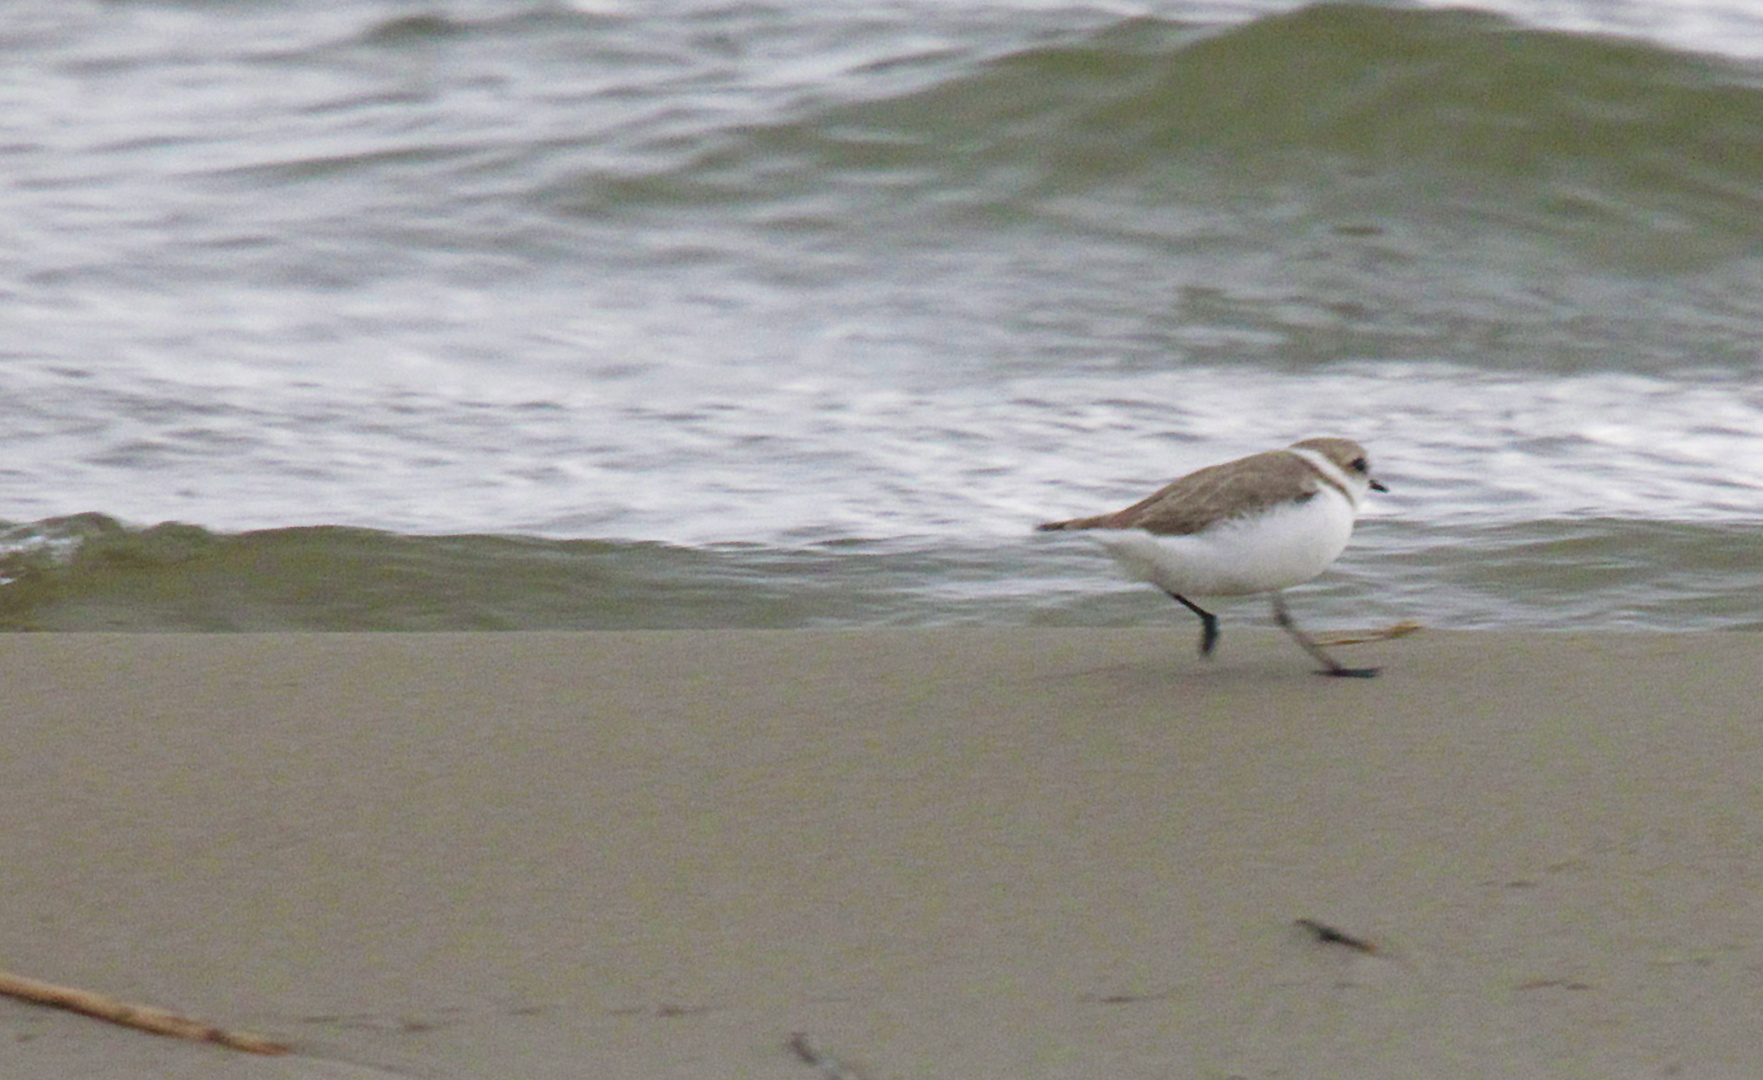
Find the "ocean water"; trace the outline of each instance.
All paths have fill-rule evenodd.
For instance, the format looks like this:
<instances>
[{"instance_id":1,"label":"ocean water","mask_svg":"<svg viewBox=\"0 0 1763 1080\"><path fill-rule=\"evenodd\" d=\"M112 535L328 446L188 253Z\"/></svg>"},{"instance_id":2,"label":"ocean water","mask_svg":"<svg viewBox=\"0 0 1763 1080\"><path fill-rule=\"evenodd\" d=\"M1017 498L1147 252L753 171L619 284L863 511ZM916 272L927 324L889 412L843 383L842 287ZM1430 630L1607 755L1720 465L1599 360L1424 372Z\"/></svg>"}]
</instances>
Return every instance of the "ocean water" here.
<instances>
[{"instance_id":1,"label":"ocean water","mask_svg":"<svg viewBox=\"0 0 1763 1080\"><path fill-rule=\"evenodd\" d=\"M1112 509L1193 468L1322 433L1359 438L1386 484L1338 567L1291 598L1311 626L1763 628L1763 14L1744 0L1423 5L925 0L869 4L330 0L306 3L19 1L0 14L0 627L19 629L374 629L1011 624L1111 625L1189 621L1162 596L1123 580L1082 540L1031 533L1036 521Z\"/></svg>"}]
</instances>

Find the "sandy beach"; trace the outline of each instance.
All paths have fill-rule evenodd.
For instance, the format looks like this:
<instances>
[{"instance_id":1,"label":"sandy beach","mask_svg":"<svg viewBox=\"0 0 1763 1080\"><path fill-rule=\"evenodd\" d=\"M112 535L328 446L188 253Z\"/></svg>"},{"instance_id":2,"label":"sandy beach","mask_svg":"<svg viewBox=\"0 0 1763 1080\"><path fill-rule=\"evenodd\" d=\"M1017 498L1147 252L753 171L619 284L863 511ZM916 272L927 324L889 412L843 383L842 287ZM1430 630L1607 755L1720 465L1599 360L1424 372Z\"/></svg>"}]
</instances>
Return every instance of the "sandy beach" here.
<instances>
[{"instance_id":1,"label":"sandy beach","mask_svg":"<svg viewBox=\"0 0 1763 1080\"><path fill-rule=\"evenodd\" d=\"M787 1043L798 1032L864 1080L1338 1077L1751 1077L1763 1068L1763 636L1435 632L1341 650L1342 659L1385 667L1376 681L1321 679L1279 634L1228 627L1218 660L1202 664L1188 628L442 635L13 635L0 637L5 719L0 967L282 1039L294 1052L273 1059L149 1035L37 1006L0 1000L0 1076L98 1078L417 1077L821 1080Z\"/></svg>"}]
</instances>

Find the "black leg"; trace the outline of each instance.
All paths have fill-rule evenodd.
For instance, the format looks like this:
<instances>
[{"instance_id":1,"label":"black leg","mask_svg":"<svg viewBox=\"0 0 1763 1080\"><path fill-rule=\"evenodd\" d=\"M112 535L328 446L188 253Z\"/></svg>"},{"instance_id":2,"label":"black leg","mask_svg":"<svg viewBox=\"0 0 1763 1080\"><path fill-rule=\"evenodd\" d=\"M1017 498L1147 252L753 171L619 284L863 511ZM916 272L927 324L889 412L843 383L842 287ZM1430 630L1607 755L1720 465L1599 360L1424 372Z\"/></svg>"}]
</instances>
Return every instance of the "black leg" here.
<instances>
[{"instance_id":1,"label":"black leg","mask_svg":"<svg viewBox=\"0 0 1763 1080\"><path fill-rule=\"evenodd\" d=\"M1167 592L1172 598L1186 607L1202 620L1202 637L1199 651L1201 656L1210 657L1215 648L1219 634L1216 616L1183 597L1173 592Z\"/></svg>"},{"instance_id":2,"label":"black leg","mask_svg":"<svg viewBox=\"0 0 1763 1080\"><path fill-rule=\"evenodd\" d=\"M1275 591L1272 595L1273 611L1277 624L1292 636L1302 648L1325 667L1318 674L1341 677L1368 678L1377 676L1379 668L1347 668L1333 659L1295 625L1286 608L1281 594Z\"/></svg>"}]
</instances>

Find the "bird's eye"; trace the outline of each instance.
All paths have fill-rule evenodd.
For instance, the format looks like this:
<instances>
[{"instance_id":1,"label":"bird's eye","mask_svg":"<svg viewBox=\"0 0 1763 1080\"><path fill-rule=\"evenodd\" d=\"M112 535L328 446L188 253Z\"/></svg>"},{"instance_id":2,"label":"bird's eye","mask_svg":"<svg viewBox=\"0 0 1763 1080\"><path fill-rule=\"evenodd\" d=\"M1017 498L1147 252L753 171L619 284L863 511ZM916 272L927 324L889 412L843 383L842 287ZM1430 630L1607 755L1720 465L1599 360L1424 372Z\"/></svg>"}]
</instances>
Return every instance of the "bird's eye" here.
<instances>
[{"instance_id":1,"label":"bird's eye","mask_svg":"<svg viewBox=\"0 0 1763 1080\"><path fill-rule=\"evenodd\" d=\"M1359 457L1351 462L1351 467L1355 472L1364 473L1368 470L1368 463L1365 457Z\"/></svg>"}]
</instances>

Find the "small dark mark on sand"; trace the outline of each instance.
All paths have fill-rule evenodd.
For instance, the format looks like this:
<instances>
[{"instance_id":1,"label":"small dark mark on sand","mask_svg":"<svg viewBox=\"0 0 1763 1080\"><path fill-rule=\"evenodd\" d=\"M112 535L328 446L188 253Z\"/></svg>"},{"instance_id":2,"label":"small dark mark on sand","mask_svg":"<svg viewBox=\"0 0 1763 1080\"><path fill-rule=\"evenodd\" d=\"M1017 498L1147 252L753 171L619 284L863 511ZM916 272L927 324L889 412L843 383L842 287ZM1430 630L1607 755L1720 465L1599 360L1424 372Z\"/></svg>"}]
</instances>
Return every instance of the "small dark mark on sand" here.
<instances>
[{"instance_id":1,"label":"small dark mark on sand","mask_svg":"<svg viewBox=\"0 0 1763 1080\"><path fill-rule=\"evenodd\" d=\"M1376 955L1379 950L1374 944L1323 923L1306 918L1300 918L1295 921L1300 926L1312 932L1320 942L1331 944L1337 944L1370 955Z\"/></svg>"}]
</instances>

